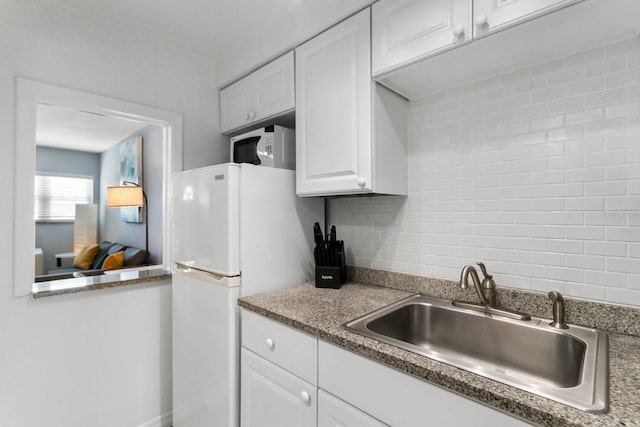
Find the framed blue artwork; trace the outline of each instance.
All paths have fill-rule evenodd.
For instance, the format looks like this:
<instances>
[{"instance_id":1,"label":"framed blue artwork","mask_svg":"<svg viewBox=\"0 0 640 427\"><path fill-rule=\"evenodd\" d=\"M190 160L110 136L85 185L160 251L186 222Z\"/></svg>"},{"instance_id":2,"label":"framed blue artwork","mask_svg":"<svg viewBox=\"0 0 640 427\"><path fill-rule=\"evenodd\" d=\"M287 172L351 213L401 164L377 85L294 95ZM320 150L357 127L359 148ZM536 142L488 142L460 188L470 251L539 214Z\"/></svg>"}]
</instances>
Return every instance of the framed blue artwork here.
<instances>
[{"instance_id":1,"label":"framed blue artwork","mask_svg":"<svg viewBox=\"0 0 640 427\"><path fill-rule=\"evenodd\" d=\"M132 136L120 143L120 186L125 181L133 182L141 186L143 185L142 155L142 146L143 140L141 135L136 136ZM120 215L121 221L132 223L141 223L144 221L143 214L143 208L139 207L129 207L125 208L120 208Z\"/></svg>"}]
</instances>

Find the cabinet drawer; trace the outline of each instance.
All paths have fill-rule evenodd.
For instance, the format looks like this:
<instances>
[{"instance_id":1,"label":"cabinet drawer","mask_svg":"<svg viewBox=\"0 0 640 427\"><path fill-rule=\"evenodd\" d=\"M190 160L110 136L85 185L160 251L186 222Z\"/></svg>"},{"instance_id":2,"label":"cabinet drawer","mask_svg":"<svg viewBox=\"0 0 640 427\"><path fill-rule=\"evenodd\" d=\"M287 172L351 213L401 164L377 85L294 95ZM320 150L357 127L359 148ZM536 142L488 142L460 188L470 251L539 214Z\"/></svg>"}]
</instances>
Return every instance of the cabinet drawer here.
<instances>
[{"instance_id":1,"label":"cabinet drawer","mask_svg":"<svg viewBox=\"0 0 640 427\"><path fill-rule=\"evenodd\" d=\"M249 311L243 309L241 318L242 330L242 345L246 348L314 385L317 385L317 338L306 334Z\"/></svg>"}]
</instances>

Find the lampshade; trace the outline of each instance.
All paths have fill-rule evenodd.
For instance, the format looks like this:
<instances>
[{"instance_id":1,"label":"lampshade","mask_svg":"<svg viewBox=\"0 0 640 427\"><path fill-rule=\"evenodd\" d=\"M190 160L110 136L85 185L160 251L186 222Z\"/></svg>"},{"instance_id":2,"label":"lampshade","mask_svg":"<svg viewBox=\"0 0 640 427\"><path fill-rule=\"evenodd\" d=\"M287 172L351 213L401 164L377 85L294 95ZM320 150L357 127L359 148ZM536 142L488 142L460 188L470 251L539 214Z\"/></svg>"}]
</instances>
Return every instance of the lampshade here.
<instances>
[{"instance_id":1,"label":"lampshade","mask_svg":"<svg viewBox=\"0 0 640 427\"><path fill-rule=\"evenodd\" d=\"M113 187L107 187L107 201L108 207L144 207L144 197L142 188L134 186L115 186Z\"/></svg>"}]
</instances>

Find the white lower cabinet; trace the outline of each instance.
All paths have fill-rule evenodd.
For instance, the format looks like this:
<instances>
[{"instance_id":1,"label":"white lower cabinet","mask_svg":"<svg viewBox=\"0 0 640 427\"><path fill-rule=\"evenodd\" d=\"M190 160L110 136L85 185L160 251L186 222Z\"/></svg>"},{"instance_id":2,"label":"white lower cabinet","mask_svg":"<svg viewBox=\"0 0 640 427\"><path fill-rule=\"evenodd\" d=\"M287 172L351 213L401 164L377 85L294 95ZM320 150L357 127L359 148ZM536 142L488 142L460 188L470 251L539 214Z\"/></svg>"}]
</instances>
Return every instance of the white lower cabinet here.
<instances>
[{"instance_id":1,"label":"white lower cabinet","mask_svg":"<svg viewBox=\"0 0 640 427\"><path fill-rule=\"evenodd\" d=\"M318 427L386 427L387 425L339 399L323 390L318 390Z\"/></svg>"},{"instance_id":2,"label":"white lower cabinet","mask_svg":"<svg viewBox=\"0 0 640 427\"><path fill-rule=\"evenodd\" d=\"M317 389L303 380L244 348L241 351L241 426L246 427L316 427L317 397Z\"/></svg>"},{"instance_id":3,"label":"white lower cabinet","mask_svg":"<svg viewBox=\"0 0 640 427\"><path fill-rule=\"evenodd\" d=\"M243 310L241 314L242 326L240 417L242 427L403 427L434 426L517 427L527 425L518 419L386 366L252 312Z\"/></svg>"},{"instance_id":4,"label":"white lower cabinet","mask_svg":"<svg viewBox=\"0 0 640 427\"><path fill-rule=\"evenodd\" d=\"M394 427L439 426L463 426L468 425L494 427L526 426L527 424L515 418L411 376L380 364L323 341L319 341L318 352L319 369L318 386L326 391L385 423Z\"/></svg>"}]
</instances>

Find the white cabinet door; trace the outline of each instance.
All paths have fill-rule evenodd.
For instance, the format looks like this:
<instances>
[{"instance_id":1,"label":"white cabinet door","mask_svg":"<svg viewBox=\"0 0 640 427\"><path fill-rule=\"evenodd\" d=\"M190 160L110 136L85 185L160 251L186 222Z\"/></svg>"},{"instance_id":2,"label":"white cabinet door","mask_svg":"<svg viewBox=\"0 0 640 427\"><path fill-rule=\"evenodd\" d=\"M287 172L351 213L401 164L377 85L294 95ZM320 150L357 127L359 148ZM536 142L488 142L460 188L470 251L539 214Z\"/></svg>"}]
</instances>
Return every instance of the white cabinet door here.
<instances>
[{"instance_id":1,"label":"white cabinet door","mask_svg":"<svg viewBox=\"0 0 640 427\"><path fill-rule=\"evenodd\" d=\"M472 35L471 10L471 0L382 0L372 5L372 69L375 76L423 58L471 39Z\"/></svg>"},{"instance_id":2,"label":"white cabinet door","mask_svg":"<svg viewBox=\"0 0 640 427\"><path fill-rule=\"evenodd\" d=\"M354 193L365 193L372 190L372 152L371 125L372 85L370 75L370 10L366 9L310 40L296 49L296 163L297 171L296 190L299 195Z\"/></svg>"},{"instance_id":3,"label":"white cabinet door","mask_svg":"<svg viewBox=\"0 0 640 427\"><path fill-rule=\"evenodd\" d=\"M221 129L223 133L246 127L272 117L292 111L295 107L294 84L294 53L291 51L220 91L220 105Z\"/></svg>"},{"instance_id":4,"label":"white cabinet door","mask_svg":"<svg viewBox=\"0 0 640 427\"><path fill-rule=\"evenodd\" d=\"M323 341L319 341L318 352L319 365L318 384L324 390L378 419L394 427L437 426L519 427L528 426L524 422L484 405L446 390Z\"/></svg>"},{"instance_id":5,"label":"white cabinet door","mask_svg":"<svg viewBox=\"0 0 640 427\"><path fill-rule=\"evenodd\" d=\"M474 37L485 35L533 18L571 4L576 3L583 0L473 0L474 28Z\"/></svg>"},{"instance_id":6,"label":"white cabinet door","mask_svg":"<svg viewBox=\"0 0 640 427\"><path fill-rule=\"evenodd\" d=\"M318 427L385 427L387 425L352 406L328 393L323 390L318 390Z\"/></svg>"},{"instance_id":7,"label":"white cabinet door","mask_svg":"<svg viewBox=\"0 0 640 427\"><path fill-rule=\"evenodd\" d=\"M252 107L250 113L249 112L251 121L257 121L291 110L295 107L294 84L294 53L292 51L277 59L253 73L253 88Z\"/></svg>"},{"instance_id":8,"label":"white cabinet door","mask_svg":"<svg viewBox=\"0 0 640 427\"><path fill-rule=\"evenodd\" d=\"M294 375L280 368L242 347L241 354L241 427L316 427L317 396L317 389Z\"/></svg>"},{"instance_id":9,"label":"white cabinet door","mask_svg":"<svg viewBox=\"0 0 640 427\"><path fill-rule=\"evenodd\" d=\"M249 113L251 109L251 79L247 77L220 91L220 111L221 129L223 133L243 126L249 123Z\"/></svg>"}]
</instances>

